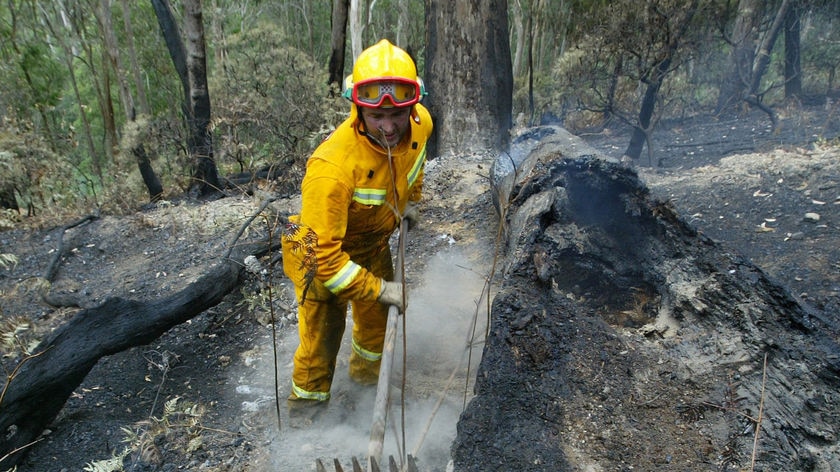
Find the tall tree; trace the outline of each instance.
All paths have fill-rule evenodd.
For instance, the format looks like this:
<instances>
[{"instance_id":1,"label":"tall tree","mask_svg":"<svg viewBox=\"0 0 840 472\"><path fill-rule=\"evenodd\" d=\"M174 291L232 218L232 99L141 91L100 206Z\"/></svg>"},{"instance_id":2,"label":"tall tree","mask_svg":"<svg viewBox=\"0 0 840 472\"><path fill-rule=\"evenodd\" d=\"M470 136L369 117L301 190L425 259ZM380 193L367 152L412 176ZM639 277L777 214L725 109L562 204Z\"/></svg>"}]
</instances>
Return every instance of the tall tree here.
<instances>
[{"instance_id":1,"label":"tall tree","mask_svg":"<svg viewBox=\"0 0 840 472\"><path fill-rule=\"evenodd\" d=\"M346 45L346 33L350 0L333 0L333 5L331 19L332 24L331 33L331 53L328 70L329 74L328 82L330 85L336 84L340 90L344 76L345 55Z\"/></svg>"},{"instance_id":2,"label":"tall tree","mask_svg":"<svg viewBox=\"0 0 840 472\"><path fill-rule=\"evenodd\" d=\"M206 196L217 192L221 187L220 181L213 154L212 137L209 129L211 114L209 91L207 83L205 41L200 0L184 0L184 28L187 41L183 42L177 23L168 0L151 0L160 24L161 30L183 87L185 99L183 107L188 126L189 134L187 145L190 154L195 160L195 168L190 193L200 196Z\"/></svg>"},{"instance_id":3,"label":"tall tree","mask_svg":"<svg viewBox=\"0 0 840 472\"><path fill-rule=\"evenodd\" d=\"M803 9L799 2L795 1L788 10L785 19L784 31L785 59L784 75L785 79L785 98L800 97L802 92L801 45L801 17Z\"/></svg>"},{"instance_id":4,"label":"tall tree","mask_svg":"<svg viewBox=\"0 0 840 472\"><path fill-rule=\"evenodd\" d=\"M97 16L104 36L111 67L117 79L126 122L131 123L136 122L137 114L135 102L125 72L116 35L113 28L111 8L112 4L111 0L100 0L100 8ZM149 193L150 201L154 202L162 197L163 189L160 181L153 169L144 145L142 141L132 143L130 151L137 161L139 171ZM129 11L123 2L123 10L125 24L130 28ZM134 55L132 45L131 50L135 79L139 73ZM143 92L142 84L138 84L138 91Z\"/></svg>"},{"instance_id":5,"label":"tall tree","mask_svg":"<svg viewBox=\"0 0 840 472\"><path fill-rule=\"evenodd\" d=\"M507 12L507 0L491 0L480 2L465 0L425 0L427 40L425 75L430 94L426 103L435 120L436 133L430 143L430 155L465 152L481 149L502 150L508 146L512 121L512 97L513 83Z\"/></svg>"},{"instance_id":6,"label":"tall tree","mask_svg":"<svg viewBox=\"0 0 840 472\"><path fill-rule=\"evenodd\" d=\"M686 5L682 5L668 12L659 5L648 4L652 21L645 22L652 28L662 29L652 37L661 37L665 40L660 44L656 44L653 40L651 45L657 50L650 64L641 77L641 81L645 86L645 92L641 102L637 123L634 128L630 141L624 155L632 159L638 159L651 130L651 119L654 113L659 91L665 77L671 70L674 58L693 18L698 8L699 0L692 0Z\"/></svg>"}]
</instances>

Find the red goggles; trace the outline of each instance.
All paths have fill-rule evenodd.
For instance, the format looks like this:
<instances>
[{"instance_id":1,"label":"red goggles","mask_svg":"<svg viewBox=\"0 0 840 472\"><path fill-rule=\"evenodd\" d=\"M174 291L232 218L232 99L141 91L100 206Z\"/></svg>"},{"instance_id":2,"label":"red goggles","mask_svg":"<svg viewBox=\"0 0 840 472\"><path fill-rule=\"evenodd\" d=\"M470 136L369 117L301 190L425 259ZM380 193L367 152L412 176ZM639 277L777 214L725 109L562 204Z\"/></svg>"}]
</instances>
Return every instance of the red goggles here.
<instances>
[{"instance_id":1,"label":"red goggles","mask_svg":"<svg viewBox=\"0 0 840 472\"><path fill-rule=\"evenodd\" d=\"M421 87L417 82L404 79L394 78L388 78L354 84L352 92L352 101L360 106L369 107L379 107L384 104L386 98L390 101L391 105L397 107L404 107L412 105L420 101L421 95Z\"/></svg>"}]
</instances>

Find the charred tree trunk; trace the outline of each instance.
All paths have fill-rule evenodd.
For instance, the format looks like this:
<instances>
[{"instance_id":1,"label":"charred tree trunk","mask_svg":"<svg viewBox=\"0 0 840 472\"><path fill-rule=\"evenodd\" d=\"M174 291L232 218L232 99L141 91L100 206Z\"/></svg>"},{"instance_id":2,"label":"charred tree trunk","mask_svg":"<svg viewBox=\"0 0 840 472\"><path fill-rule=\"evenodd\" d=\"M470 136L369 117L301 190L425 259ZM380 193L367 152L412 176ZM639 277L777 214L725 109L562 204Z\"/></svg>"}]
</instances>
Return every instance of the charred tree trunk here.
<instances>
[{"instance_id":1,"label":"charred tree trunk","mask_svg":"<svg viewBox=\"0 0 840 472\"><path fill-rule=\"evenodd\" d=\"M339 95L343 92L342 88L344 76L345 55L346 45L346 35L348 16L349 0L333 0L333 6L331 18L332 22L331 45L332 50L329 63L329 73L328 84L332 86L334 83L338 88Z\"/></svg>"},{"instance_id":2,"label":"charred tree trunk","mask_svg":"<svg viewBox=\"0 0 840 472\"><path fill-rule=\"evenodd\" d=\"M0 396L0 461L0 469L6 470L20 461L29 445L36 441L41 432L57 415L71 394L81 383L100 358L151 342L171 328L192 318L218 303L240 283L244 257L249 254L261 255L269 250L267 243L255 243L248 246L237 247L237 252L214 267L205 275L179 292L160 300L131 300L117 297L108 299L99 306L81 311L37 347L35 354L23 360L9 377L5 389Z\"/></svg>"},{"instance_id":3,"label":"charred tree trunk","mask_svg":"<svg viewBox=\"0 0 840 472\"><path fill-rule=\"evenodd\" d=\"M512 98L513 82L507 18L507 0L495 0L479 2L463 0L426 0L425 7L427 21L426 78L431 92L426 102L435 121L435 134L429 144L429 156L475 149L503 150L507 147L512 120Z\"/></svg>"},{"instance_id":4,"label":"charred tree trunk","mask_svg":"<svg viewBox=\"0 0 840 472\"><path fill-rule=\"evenodd\" d=\"M188 79L190 86L190 108L192 112L190 119L190 138L188 143L190 151L196 162L196 167L191 190L201 196L205 196L217 193L222 188L214 158L212 139L210 130L211 110L206 71L206 62L205 41L200 0L190 0L184 2L185 12L184 18L186 42Z\"/></svg>"},{"instance_id":5,"label":"charred tree trunk","mask_svg":"<svg viewBox=\"0 0 840 472\"><path fill-rule=\"evenodd\" d=\"M840 382L836 323L800 302L759 268L688 225L667 202L656 200L631 169L580 148L586 145L558 127L531 130L513 143L525 155L507 172L494 172L492 179L509 230L499 289L492 305L492 323L476 379L475 396L461 416L452 453L456 471L568 471L588 469L588 450L599 449L597 468L620 471L629 462L647 471L662 460L683 471L721 470L756 459L757 470L828 470L832 451L838 448L836 394ZM662 434L661 425L679 425L680 435ZM539 176L528 170L541 167Z\"/></svg>"},{"instance_id":6,"label":"charred tree trunk","mask_svg":"<svg viewBox=\"0 0 840 472\"><path fill-rule=\"evenodd\" d=\"M784 36L785 54L785 66L784 70L785 82L785 98L800 97L802 92L800 33L801 23L802 8L798 2L793 2L788 11L785 17L785 32Z\"/></svg>"},{"instance_id":7,"label":"charred tree trunk","mask_svg":"<svg viewBox=\"0 0 840 472\"><path fill-rule=\"evenodd\" d=\"M183 41L168 0L151 0L156 13L163 36L184 91L184 99L183 110L187 121L189 136L187 145L190 153L195 159L195 167L191 192L204 196L216 193L221 187L220 181L213 154L212 139L209 128L210 118L210 102L206 74L206 58L201 9L198 0L185 1L185 31L187 39L186 46Z\"/></svg>"},{"instance_id":8,"label":"charred tree trunk","mask_svg":"<svg viewBox=\"0 0 840 472\"><path fill-rule=\"evenodd\" d=\"M661 57L644 79L647 86L642 100L638 117L638 125L634 127L632 136L624 155L634 160L638 160L645 143L649 141L652 126L651 125L659 90L666 76L670 70L671 64L680 46L682 39L698 8L699 0L694 0L680 13L684 15L677 19L673 27L673 32L669 36L669 42L664 45Z\"/></svg>"},{"instance_id":9,"label":"charred tree trunk","mask_svg":"<svg viewBox=\"0 0 840 472\"><path fill-rule=\"evenodd\" d=\"M154 203L161 199L163 195L163 188L159 178L151 165L151 161L147 153L145 148L141 143L131 149L137 161L140 173L149 194L150 202Z\"/></svg>"}]
</instances>

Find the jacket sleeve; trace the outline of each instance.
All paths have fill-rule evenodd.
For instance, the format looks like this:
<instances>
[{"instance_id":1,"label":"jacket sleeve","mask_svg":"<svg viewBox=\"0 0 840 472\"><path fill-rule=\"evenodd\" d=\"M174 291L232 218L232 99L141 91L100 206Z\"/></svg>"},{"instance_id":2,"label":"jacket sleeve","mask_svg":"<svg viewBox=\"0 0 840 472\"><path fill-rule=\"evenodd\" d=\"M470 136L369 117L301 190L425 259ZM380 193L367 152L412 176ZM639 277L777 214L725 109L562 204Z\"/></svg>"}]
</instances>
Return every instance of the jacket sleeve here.
<instances>
[{"instance_id":1,"label":"jacket sleeve","mask_svg":"<svg viewBox=\"0 0 840 472\"><path fill-rule=\"evenodd\" d=\"M348 212L352 199L352 187L341 177L341 170L326 161L316 158L310 160L302 186L301 222L311 228L317 236L318 244L315 250L318 265L315 278L334 294L349 300L377 300L381 287L381 280L359 264L351 260L350 255L341 249L347 229Z\"/></svg>"},{"instance_id":2,"label":"jacket sleeve","mask_svg":"<svg viewBox=\"0 0 840 472\"><path fill-rule=\"evenodd\" d=\"M421 165L418 175L413 184L410 190L409 197L409 201L415 202L419 202L421 198L424 178L424 169L426 158L427 141L431 136L433 129L433 121L429 112L424 106L417 104L414 111L414 120L412 133L417 133L421 151L417 158L421 160Z\"/></svg>"}]
</instances>

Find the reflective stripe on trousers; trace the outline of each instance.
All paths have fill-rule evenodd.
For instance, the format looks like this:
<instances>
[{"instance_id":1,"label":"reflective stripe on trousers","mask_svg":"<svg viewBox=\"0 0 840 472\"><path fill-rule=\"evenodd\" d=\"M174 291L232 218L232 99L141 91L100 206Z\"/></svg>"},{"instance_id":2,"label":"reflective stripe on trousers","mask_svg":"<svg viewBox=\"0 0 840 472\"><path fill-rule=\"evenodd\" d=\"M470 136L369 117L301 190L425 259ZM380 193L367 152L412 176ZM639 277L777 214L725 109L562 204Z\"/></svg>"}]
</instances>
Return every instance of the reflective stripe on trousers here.
<instances>
[{"instance_id":1,"label":"reflective stripe on trousers","mask_svg":"<svg viewBox=\"0 0 840 472\"><path fill-rule=\"evenodd\" d=\"M300 343L294 355L292 398L328 399L335 370L337 356L345 329L347 302L330 293L323 284L315 280L311 285L305 301L298 308ZM388 307L376 301L351 301L353 319L352 342L349 371L351 378L361 383L375 383L378 374L386 326ZM360 256L354 256L354 261L378 276L389 280L393 280L393 269L390 250L388 243ZM303 287L296 287L299 293Z\"/></svg>"}]
</instances>

